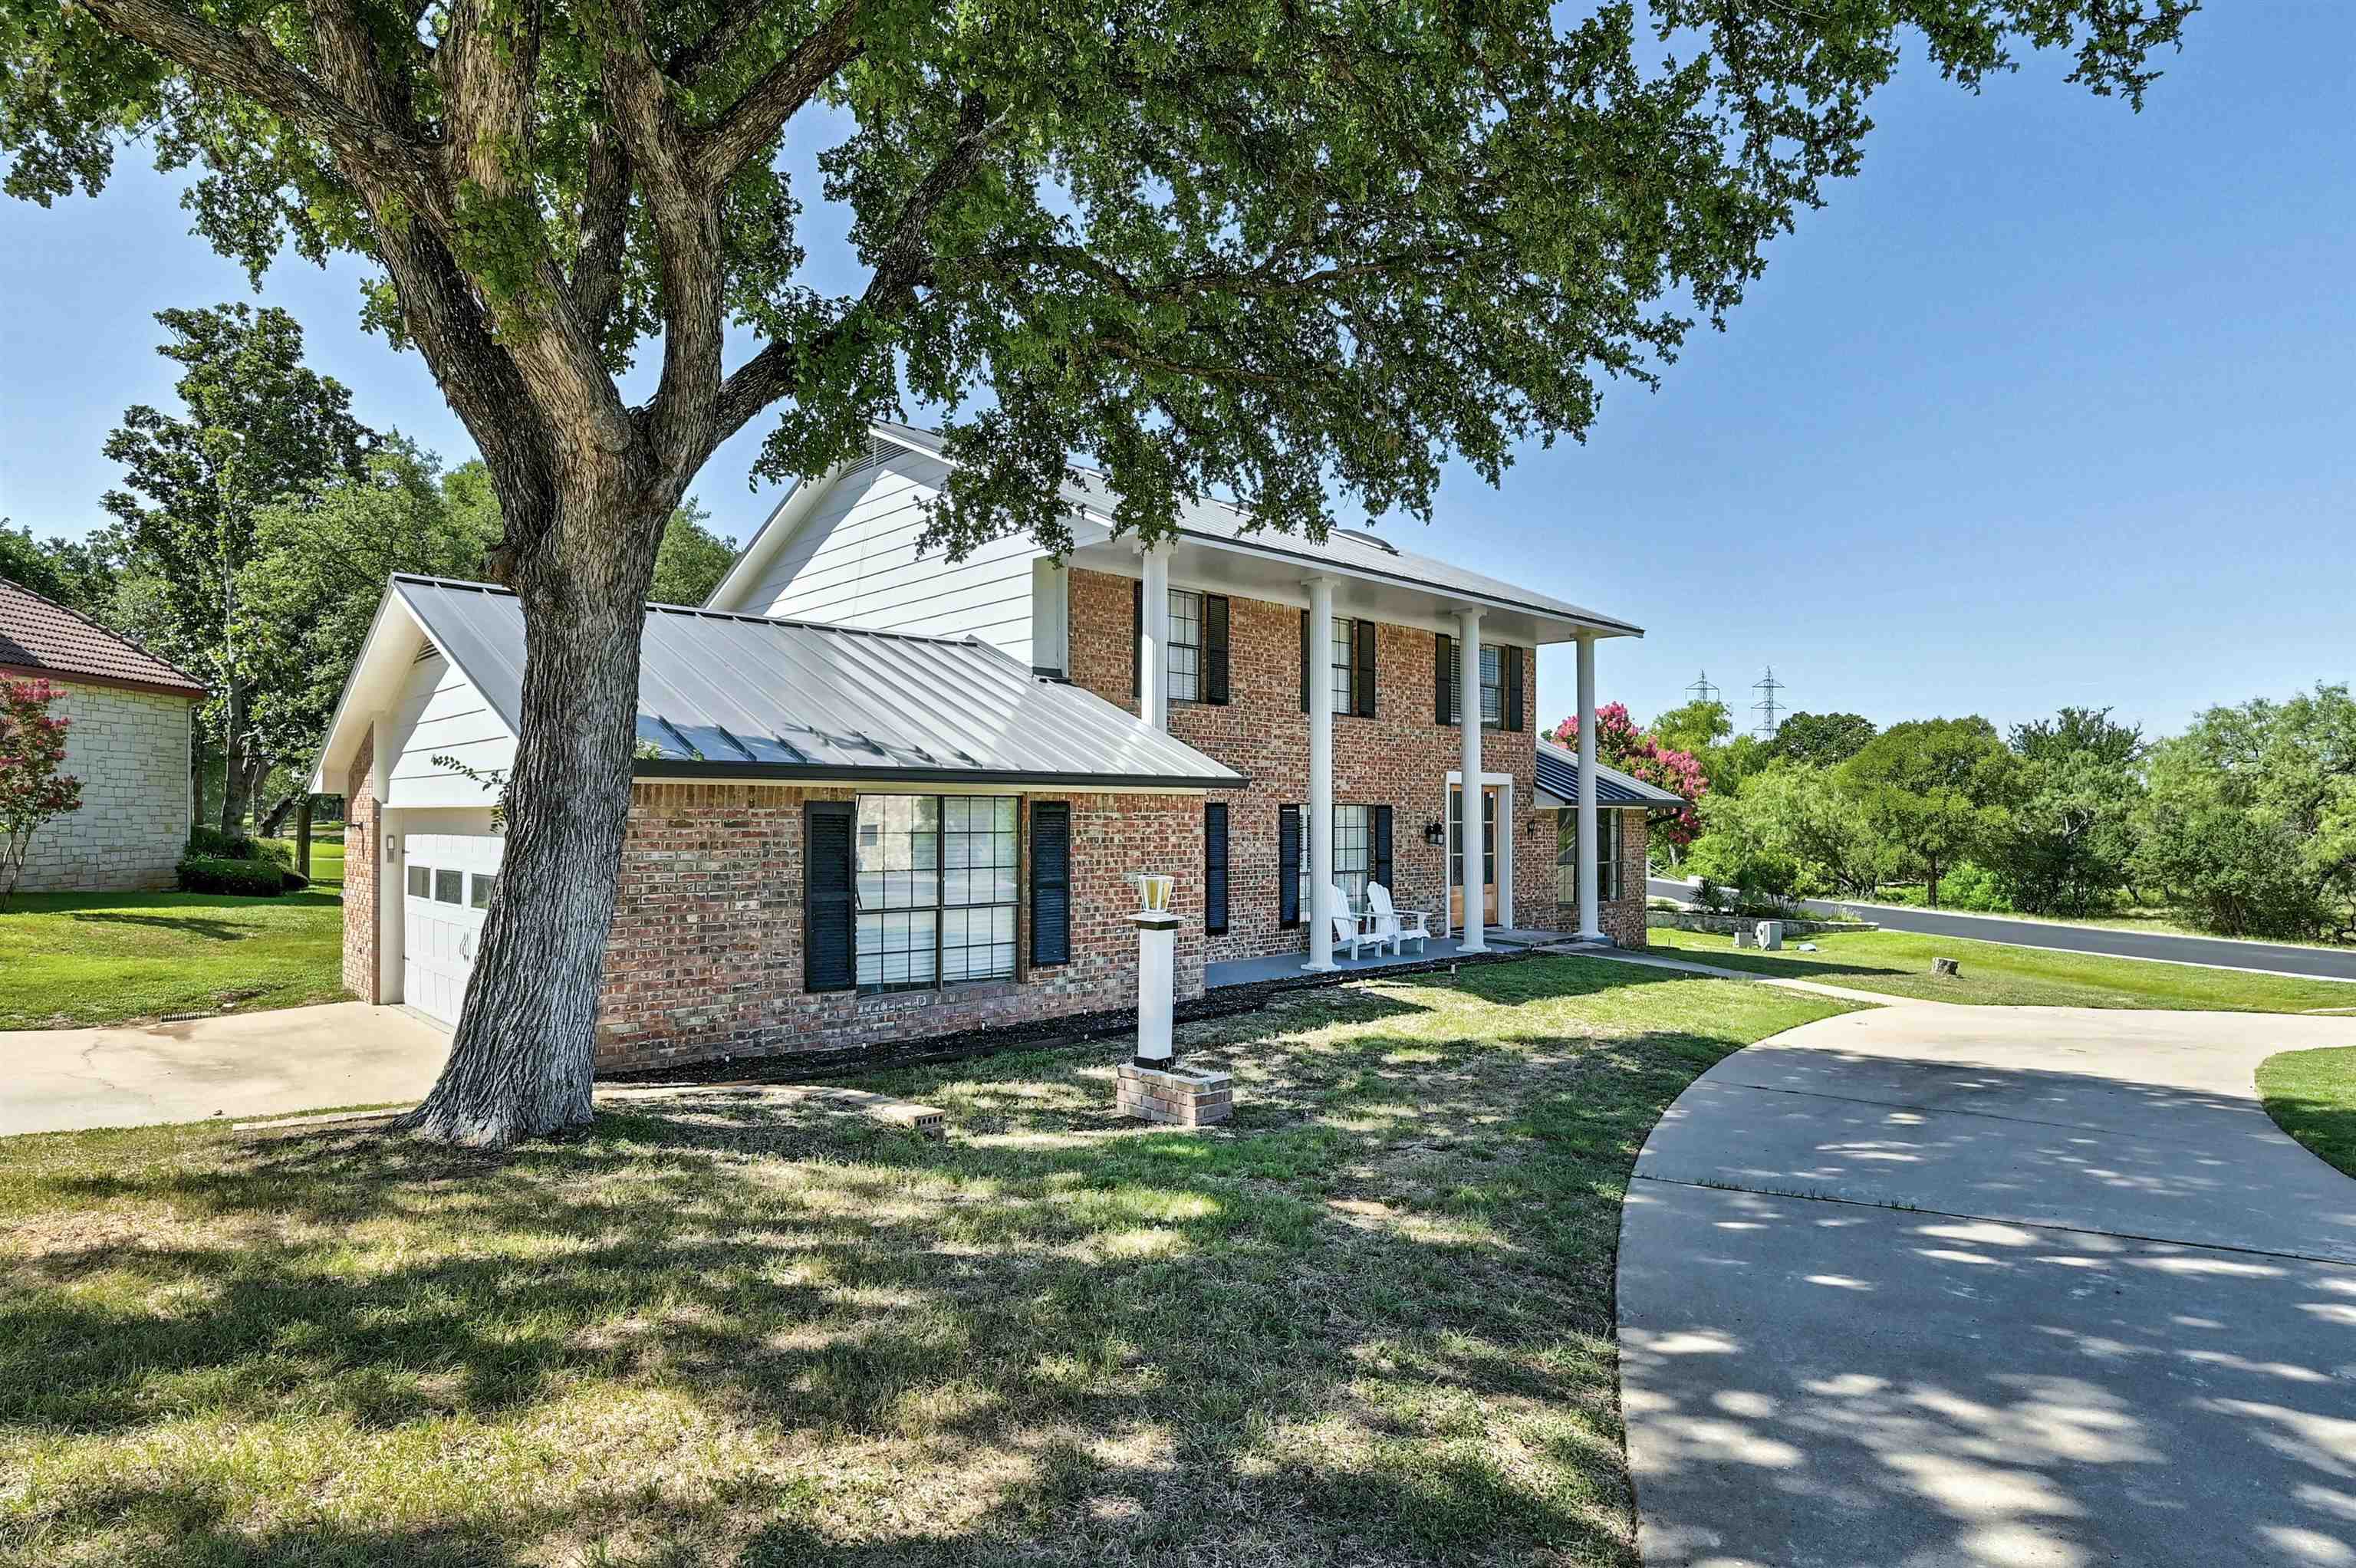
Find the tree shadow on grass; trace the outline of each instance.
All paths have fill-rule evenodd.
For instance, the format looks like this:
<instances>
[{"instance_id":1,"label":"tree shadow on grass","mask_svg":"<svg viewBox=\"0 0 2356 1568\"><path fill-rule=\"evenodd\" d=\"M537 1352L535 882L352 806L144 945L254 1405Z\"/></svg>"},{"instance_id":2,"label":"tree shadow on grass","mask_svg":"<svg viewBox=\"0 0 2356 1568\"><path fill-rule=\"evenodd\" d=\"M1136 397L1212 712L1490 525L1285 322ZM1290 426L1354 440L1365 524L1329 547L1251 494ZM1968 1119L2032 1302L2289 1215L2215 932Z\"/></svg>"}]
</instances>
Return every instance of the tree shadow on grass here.
<instances>
[{"instance_id":1,"label":"tree shadow on grass","mask_svg":"<svg viewBox=\"0 0 2356 1568\"><path fill-rule=\"evenodd\" d=\"M191 914L173 915L127 913L115 911L84 911L72 913L70 918L77 922L177 932L217 941L239 941L273 934L271 928Z\"/></svg>"},{"instance_id":2,"label":"tree shadow on grass","mask_svg":"<svg viewBox=\"0 0 2356 1568\"><path fill-rule=\"evenodd\" d=\"M947 1145L778 1097L691 1089L499 1161L350 1133L253 1144L195 1140L145 1166L92 1161L21 1178L15 1258L0 1283L0 1425L50 1435L20 1538L91 1544L98 1559L135 1563L586 1562L1364 1563L1632 1561L1610 1335L1618 1191L1645 1127L1695 1070L1738 1042L1662 1031L1592 1039L1434 1038L1429 1004L1360 990L1229 1027L1212 1047L1255 1084L1229 1128L1194 1134L1141 1130L1110 1113L1110 1054L1038 1053L965 1066ZM1664 984L1659 972L1566 962L1505 966L1478 979L1497 1000ZM203 1454L153 1446L181 1420L236 1449L267 1431L301 1451L222 1483ZM133 1456L151 1492L214 1486L215 1513L129 1509L120 1490ZM931 1068L876 1081L897 1092L952 1079ZM314 1498L332 1476L333 1520Z\"/></svg>"}]
</instances>

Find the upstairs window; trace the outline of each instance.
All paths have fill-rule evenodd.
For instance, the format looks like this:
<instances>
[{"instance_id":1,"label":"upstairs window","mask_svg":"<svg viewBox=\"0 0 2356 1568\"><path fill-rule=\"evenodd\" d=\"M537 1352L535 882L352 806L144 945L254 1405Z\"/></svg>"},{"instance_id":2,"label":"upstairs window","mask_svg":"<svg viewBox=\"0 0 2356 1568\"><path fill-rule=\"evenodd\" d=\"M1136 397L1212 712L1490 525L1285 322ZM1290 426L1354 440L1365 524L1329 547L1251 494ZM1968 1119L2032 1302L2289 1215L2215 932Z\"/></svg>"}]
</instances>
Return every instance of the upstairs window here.
<instances>
[{"instance_id":1,"label":"upstairs window","mask_svg":"<svg viewBox=\"0 0 2356 1568\"><path fill-rule=\"evenodd\" d=\"M1174 701L1195 701L1202 700L1204 595L1197 592L1173 589L1170 592L1168 647L1167 652L1168 699Z\"/></svg>"}]
</instances>

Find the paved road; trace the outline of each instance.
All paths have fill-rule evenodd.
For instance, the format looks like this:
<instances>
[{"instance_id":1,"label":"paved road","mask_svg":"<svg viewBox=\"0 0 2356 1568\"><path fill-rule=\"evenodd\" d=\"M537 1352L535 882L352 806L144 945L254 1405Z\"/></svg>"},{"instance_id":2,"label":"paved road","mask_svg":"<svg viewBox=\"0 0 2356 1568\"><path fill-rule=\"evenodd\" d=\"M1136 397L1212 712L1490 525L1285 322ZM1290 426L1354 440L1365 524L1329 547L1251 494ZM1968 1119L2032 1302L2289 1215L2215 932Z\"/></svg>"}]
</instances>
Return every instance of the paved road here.
<instances>
[{"instance_id":1,"label":"paved road","mask_svg":"<svg viewBox=\"0 0 2356 1568\"><path fill-rule=\"evenodd\" d=\"M2356 981L2356 949L2336 949L2175 934L1858 902L1812 900L1800 902L1811 913L1836 914L1848 909L1890 929L2076 952L2198 964ZM1652 896L1685 900L1693 896L1690 884L1671 879L1650 878L1647 886Z\"/></svg>"},{"instance_id":2,"label":"paved road","mask_svg":"<svg viewBox=\"0 0 2356 1568\"><path fill-rule=\"evenodd\" d=\"M0 1032L0 1135L276 1115L329 1107L414 1100L429 1090L447 1054L450 1036L399 1008L344 1003L163 1023L98 1029Z\"/></svg>"},{"instance_id":3,"label":"paved road","mask_svg":"<svg viewBox=\"0 0 2356 1568\"><path fill-rule=\"evenodd\" d=\"M1648 1139L1624 1206L1619 1270L1623 1393L1645 1568L1946 1568L1950 1565L2326 1564L2356 1563L2356 1185L2279 1134L2256 1103L2251 1071L2274 1050L2356 1042L2356 1021L2340 1019L1903 1004L1822 1020L1729 1057L1689 1087Z\"/></svg>"}]
</instances>

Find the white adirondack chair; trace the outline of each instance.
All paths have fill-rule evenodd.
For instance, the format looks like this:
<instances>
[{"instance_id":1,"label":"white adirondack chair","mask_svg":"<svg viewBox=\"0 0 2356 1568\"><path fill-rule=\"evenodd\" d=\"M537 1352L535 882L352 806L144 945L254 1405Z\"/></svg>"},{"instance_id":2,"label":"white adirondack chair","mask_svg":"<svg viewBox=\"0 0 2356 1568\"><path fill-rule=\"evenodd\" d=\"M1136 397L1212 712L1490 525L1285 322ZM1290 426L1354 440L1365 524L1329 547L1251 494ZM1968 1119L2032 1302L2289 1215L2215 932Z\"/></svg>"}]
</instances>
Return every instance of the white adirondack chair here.
<instances>
[{"instance_id":1,"label":"white adirondack chair","mask_svg":"<svg viewBox=\"0 0 2356 1568\"><path fill-rule=\"evenodd\" d=\"M1378 933L1366 928L1358 916L1349 912L1348 901L1339 888L1332 890L1333 903L1332 921L1333 945L1335 953L1347 946L1354 961L1369 946L1379 955L1386 941Z\"/></svg>"},{"instance_id":2,"label":"white adirondack chair","mask_svg":"<svg viewBox=\"0 0 2356 1568\"><path fill-rule=\"evenodd\" d=\"M1388 890L1382 885L1369 882L1367 897L1371 913L1370 923L1376 935L1387 943L1395 953L1403 955L1403 943L1410 940L1417 943L1419 955L1423 953L1428 936L1428 916L1421 911L1402 912L1396 909Z\"/></svg>"}]
</instances>

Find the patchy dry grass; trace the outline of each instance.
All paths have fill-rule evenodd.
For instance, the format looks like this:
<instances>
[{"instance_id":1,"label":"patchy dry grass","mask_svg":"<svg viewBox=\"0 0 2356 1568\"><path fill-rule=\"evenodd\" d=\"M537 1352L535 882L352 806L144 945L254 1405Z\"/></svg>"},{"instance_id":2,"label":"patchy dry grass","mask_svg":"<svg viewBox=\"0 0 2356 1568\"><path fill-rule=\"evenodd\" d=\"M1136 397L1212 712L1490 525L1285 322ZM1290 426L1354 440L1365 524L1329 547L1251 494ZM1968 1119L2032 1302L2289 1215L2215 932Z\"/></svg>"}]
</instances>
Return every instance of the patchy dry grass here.
<instances>
[{"instance_id":1,"label":"patchy dry grass","mask_svg":"<svg viewBox=\"0 0 2356 1568\"><path fill-rule=\"evenodd\" d=\"M1111 1060L1050 1053L877 1077L866 1085L944 1105L953 1131L939 1146L855 1118L712 1088L600 1120L590 1135L488 1163L359 1135L251 1143L210 1128L56 1136L0 1143L0 1563L28 1564L1080 1564L1631 1563L1632 1522L1614 1380L1612 1275L1621 1189L1644 1133L1686 1082L1734 1047L1839 1008L1819 998L1599 962L1549 958L1469 972L1462 987L1375 980L1195 1029L1188 1048L1237 1071L1238 1118L1209 1133L1148 1130L1111 1116Z\"/></svg>"}]
</instances>

